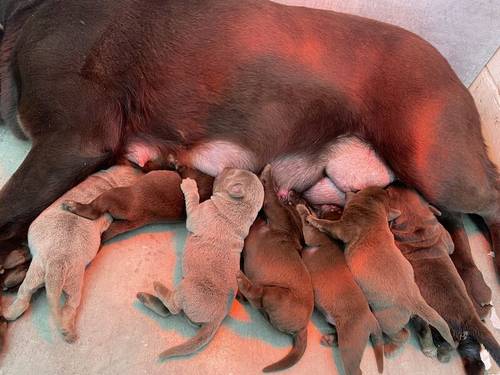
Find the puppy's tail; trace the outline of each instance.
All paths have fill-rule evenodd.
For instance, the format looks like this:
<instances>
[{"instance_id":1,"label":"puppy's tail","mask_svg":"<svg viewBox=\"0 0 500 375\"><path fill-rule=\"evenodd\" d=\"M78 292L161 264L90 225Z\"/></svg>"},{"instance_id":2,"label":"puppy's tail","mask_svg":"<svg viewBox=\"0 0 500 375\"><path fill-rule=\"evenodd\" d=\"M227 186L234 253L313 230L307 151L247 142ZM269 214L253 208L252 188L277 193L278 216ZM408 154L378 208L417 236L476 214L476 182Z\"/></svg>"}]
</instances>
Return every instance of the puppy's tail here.
<instances>
[{"instance_id":1,"label":"puppy's tail","mask_svg":"<svg viewBox=\"0 0 500 375\"><path fill-rule=\"evenodd\" d=\"M303 328L302 330L298 331L295 335L293 339L293 344L292 348L288 354L283 358L279 361L264 368L263 371L264 373L278 371L286 369L296 364L300 360L304 353L306 349L307 345L307 328Z\"/></svg>"},{"instance_id":2,"label":"puppy's tail","mask_svg":"<svg viewBox=\"0 0 500 375\"><path fill-rule=\"evenodd\" d=\"M360 364L369 336L373 345L379 374L383 372L383 363L384 359L383 350L383 340L382 331L377 321L371 313L366 313L365 317L361 317L354 321L343 321L339 319L336 322L339 348L346 375L361 375Z\"/></svg>"},{"instance_id":3,"label":"puppy's tail","mask_svg":"<svg viewBox=\"0 0 500 375\"><path fill-rule=\"evenodd\" d=\"M420 292L413 301L413 312L419 316L436 329L447 342L454 348L456 347L453 339L448 325L444 319L432 308L426 303L422 296L421 297Z\"/></svg>"},{"instance_id":4,"label":"puppy's tail","mask_svg":"<svg viewBox=\"0 0 500 375\"><path fill-rule=\"evenodd\" d=\"M194 353L201 349L210 342L217 331L223 320L218 320L214 322L204 323L201 327L195 336L185 342L181 344L168 349L163 352L159 355L160 360L165 360L173 357L184 356Z\"/></svg>"},{"instance_id":5,"label":"puppy's tail","mask_svg":"<svg viewBox=\"0 0 500 375\"><path fill-rule=\"evenodd\" d=\"M469 332L471 336L477 339L483 345L493 358L498 365L500 365L500 347L496 339L484 324L480 320L478 317L474 317L471 323L467 327Z\"/></svg>"},{"instance_id":6,"label":"puppy's tail","mask_svg":"<svg viewBox=\"0 0 500 375\"><path fill-rule=\"evenodd\" d=\"M375 357L377 365L378 372L383 374L384 362L384 340L381 328L378 322L373 315L371 316L372 320L372 328L370 334L370 340L372 343L374 350Z\"/></svg>"}]
</instances>

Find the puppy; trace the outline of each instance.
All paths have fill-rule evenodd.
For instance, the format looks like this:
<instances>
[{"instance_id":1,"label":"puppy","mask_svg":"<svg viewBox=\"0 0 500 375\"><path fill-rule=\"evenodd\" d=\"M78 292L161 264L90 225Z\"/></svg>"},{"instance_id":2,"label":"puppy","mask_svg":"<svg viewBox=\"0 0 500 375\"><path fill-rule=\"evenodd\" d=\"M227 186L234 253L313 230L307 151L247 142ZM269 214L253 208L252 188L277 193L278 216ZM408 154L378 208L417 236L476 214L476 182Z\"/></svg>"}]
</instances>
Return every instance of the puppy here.
<instances>
[{"instance_id":1,"label":"puppy","mask_svg":"<svg viewBox=\"0 0 500 375\"><path fill-rule=\"evenodd\" d=\"M69 211L86 218L93 220L108 212L115 220L102 236L104 241L108 240L119 234L153 223L181 221L186 217L184 197L180 188L181 178L193 178L197 183L201 203L209 198L212 192L213 178L196 170L175 164L176 171L166 170L153 170L142 177L134 184L130 186L114 188L105 192L88 204L84 204L73 201L64 201L64 207ZM145 170L158 167L156 166L148 165Z\"/></svg>"},{"instance_id":2,"label":"puppy","mask_svg":"<svg viewBox=\"0 0 500 375\"><path fill-rule=\"evenodd\" d=\"M480 319L468 294L465 286L449 256L453 251L454 246L450 235L438 221L435 217L442 215L437 209L430 205L414 190L399 186L390 186L387 190L391 199L390 206L400 211L401 215L391 223L391 230L394 235L397 245L401 252L413 267L416 282L424 299L443 317L450 327L452 335L459 343L458 350L463 358L467 373L481 373L484 369L480 356L478 345L468 345L468 336L482 343L494 358L496 362L500 364L500 348L494 337ZM428 333L424 336L418 335L424 350L429 344L429 340L424 340ZM471 347L476 349L471 353ZM447 353L437 353L444 356ZM471 372L472 367L477 370Z\"/></svg>"},{"instance_id":3,"label":"puppy","mask_svg":"<svg viewBox=\"0 0 500 375\"><path fill-rule=\"evenodd\" d=\"M184 313L188 319L202 327L195 336L184 343L166 350L160 355L161 359L192 354L210 342L229 311L237 291L237 281L236 277L240 267L240 255L250 228L263 204L264 194L262 184L256 175L246 170L227 168L214 181L213 194L210 199L200 204L196 182L189 178L182 181L181 188L184 195L187 215L186 227L190 233L186 241L183 263L183 279L175 290L171 291L157 281L154 285L157 297L144 293L138 293L137 298L152 310L163 315ZM161 308L160 301L167 309Z\"/></svg>"},{"instance_id":4,"label":"puppy","mask_svg":"<svg viewBox=\"0 0 500 375\"><path fill-rule=\"evenodd\" d=\"M367 301L361 289L356 282L347 264L342 250L339 243L331 239L326 235L307 223L306 218L310 213L304 204L299 204L296 208L302 220L303 235L306 246L302 253L303 260L312 278L314 293L315 306L336 329L341 356L345 371L347 375L361 374L360 365L366 342L369 337L373 340L378 372L383 373L383 341L382 330L370 309ZM336 339L331 335L325 335L322 339L322 343L333 343ZM328 219L339 219L341 214L339 209L336 215L329 215Z\"/></svg>"},{"instance_id":5,"label":"puppy","mask_svg":"<svg viewBox=\"0 0 500 375\"><path fill-rule=\"evenodd\" d=\"M243 254L245 275L241 271L238 277L239 292L256 308L263 312L274 327L283 332L293 335L294 340L292 349L283 359L264 368L263 372L279 371L290 367L297 363L304 353L307 345L307 328L314 306L314 298L310 276L301 258L300 253L302 249L301 240L301 229L294 219L292 209L280 202L274 188L274 184L270 164L262 171L261 178L265 192L264 207L267 223L263 220L258 220L252 227L246 240Z\"/></svg>"},{"instance_id":6,"label":"puppy","mask_svg":"<svg viewBox=\"0 0 500 375\"><path fill-rule=\"evenodd\" d=\"M401 346L409 337L408 331L404 328L413 314L418 315L437 329L446 341L453 345L454 343L448 326L435 310L429 307L421 295L415 282L412 267L395 245L394 238L389 228L388 222L400 215L399 211L389 209L389 194L381 188L371 187L354 194L348 194L346 207L340 220L336 221L321 220L310 215L306 218L310 224L333 237L346 243L345 256L348 265L356 281L363 291L383 331L389 337L389 344L384 347L385 352L389 354Z\"/></svg>"},{"instance_id":7,"label":"puppy","mask_svg":"<svg viewBox=\"0 0 500 375\"><path fill-rule=\"evenodd\" d=\"M90 201L105 191L115 187L126 186L135 182L142 176L142 172L128 165L119 165L94 174L62 196L38 216L29 227L28 236L28 242L33 258L23 282L20 287L15 301L3 311L3 316L8 320L15 320L28 308L32 294L41 287L45 285L49 305L57 326L67 342L73 342L77 337L75 329L75 321L76 311L80 303L85 268L95 257L100 247L101 241L101 235L109 226L112 220L109 215L103 215L92 221L68 212L62 208L62 202L68 200ZM60 298L63 290L67 297L64 307L60 307Z\"/></svg>"}]
</instances>

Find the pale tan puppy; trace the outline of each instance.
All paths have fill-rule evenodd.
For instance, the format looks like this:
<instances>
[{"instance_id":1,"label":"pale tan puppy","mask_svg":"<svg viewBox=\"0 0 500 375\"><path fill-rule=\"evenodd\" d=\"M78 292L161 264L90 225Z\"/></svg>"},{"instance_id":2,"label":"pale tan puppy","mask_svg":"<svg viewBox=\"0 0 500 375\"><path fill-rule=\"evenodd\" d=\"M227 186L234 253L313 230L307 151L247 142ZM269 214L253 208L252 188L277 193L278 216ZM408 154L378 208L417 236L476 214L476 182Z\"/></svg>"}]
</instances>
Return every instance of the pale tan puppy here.
<instances>
[{"instance_id":1,"label":"pale tan puppy","mask_svg":"<svg viewBox=\"0 0 500 375\"><path fill-rule=\"evenodd\" d=\"M181 188L185 197L187 218L186 227L190 233L186 241L183 263L183 279L172 292L157 281L154 286L157 296L168 310L161 309L157 298L146 293L138 293L138 299L154 311L164 315L169 313L176 314L183 312L189 320L202 326L195 336L184 343L166 350L159 356L162 359L194 353L210 342L225 317L228 313L238 289L236 276L240 269L240 255L250 228L263 204L264 190L259 178L254 174L245 170L227 168L215 179L213 194L210 199L200 204L196 182L188 178L182 181Z\"/></svg>"},{"instance_id":2,"label":"pale tan puppy","mask_svg":"<svg viewBox=\"0 0 500 375\"><path fill-rule=\"evenodd\" d=\"M389 337L390 343L384 347L386 353L391 353L402 345L408 338L409 334L405 327L412 315L418 315L438 330L443 337L450 345L455 346L449 327L440 315L425 302L416 284L412 267L397 247L389 227L388 222L401 214L398 210L391 210L389 203L389 194L381 188L371 187L348 196L348 200L341 219L337 221L320 220L310 215L306 218L310 224L333 237L346 243L345 256L348 265L356 281L363 291L384 333Z\"/></svg>"},{"instance_id":3,"label":"pale tan puppy","mask_svg":"<svg viewBox=\"0 0 500 375\"><path fill-rule=\"evenodd\" d=\"M8 320L15 320L28 308L32 294L45 284L47 297L53 317L65 340L70 343L76 339L75 322L76 311L80 303L85 268L94 259L101 245L101 235L110 225L113 219L108 215L104 215L92 221L76 215L63 209L62 203L67 200L87 202L95 198L105 191L117 187L128 186L136 182L144 173L128 165L119 165L94 174L66 193L40 214L30 225L28 233L28 242L33 258L25 279L20 287L15 302L3 310L3 316ZM66 302L61 309L60 298L63 290L67 296Z\"/></svg>"}]
</instances>

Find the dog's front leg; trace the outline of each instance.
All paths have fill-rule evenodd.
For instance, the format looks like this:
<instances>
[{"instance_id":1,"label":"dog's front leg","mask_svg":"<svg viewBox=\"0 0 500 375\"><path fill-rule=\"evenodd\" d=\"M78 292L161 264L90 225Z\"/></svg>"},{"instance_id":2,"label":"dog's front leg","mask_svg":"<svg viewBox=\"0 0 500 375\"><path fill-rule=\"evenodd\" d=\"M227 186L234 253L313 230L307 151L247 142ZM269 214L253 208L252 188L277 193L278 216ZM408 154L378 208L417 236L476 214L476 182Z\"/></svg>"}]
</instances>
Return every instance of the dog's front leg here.
<instances>
[{"instance_id":1,"label":"dog's front leg","mask_svg":"<svg viewBox=\"0 0 500 375\"><path fill-rule=\"evenodd\" d=\"M110 154L97 152L91 153L83 149L79 139L78 145L71 141L71 137L63 134L56 134L36 141L26 158L18 169L3 187L0 192L0 241L6 241L17 238L21 239L26 235L27 229L32 220L45 208L85 177L107 162L111 158Z\"/></svg>"}]
</instances>

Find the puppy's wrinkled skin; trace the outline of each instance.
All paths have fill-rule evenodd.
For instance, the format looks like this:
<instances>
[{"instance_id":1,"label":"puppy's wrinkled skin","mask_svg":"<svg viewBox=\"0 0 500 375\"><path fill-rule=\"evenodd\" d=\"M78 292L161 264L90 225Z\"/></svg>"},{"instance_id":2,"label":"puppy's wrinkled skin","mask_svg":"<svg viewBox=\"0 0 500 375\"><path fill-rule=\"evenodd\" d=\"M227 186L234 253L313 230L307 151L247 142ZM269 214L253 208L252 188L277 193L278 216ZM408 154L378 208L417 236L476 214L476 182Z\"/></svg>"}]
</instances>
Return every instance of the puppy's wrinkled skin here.
<instances>
[{"instance_id":1,"label":"puppy's wrinkled skin","mask_svg":"<svg viewBox=\"0 0 500 375\"><path fill-rule=\"evenodd\" d=\"M250 228L262 206L264 195L263 187L257 176L248 171L226 168L214 181L213 194L210 199L200 204L196 182L189 178L182 181L181 188L184 195L187 215L186 227L190 233L186 241L183 262L183 278L177 287L172 291L159 283L155 283L155 290L157 297L171 314L178 314L182 311L189 320L202 326L197 334L184 343L168 349L159 355L161 359L187 355L195 352L209 343L229 311L237 291L237 281L236 277L240 267L240 255ZM145 293L139 293L138 298L154 311L163 314L167 313L159 309L156 299Z\"/></svg>"},{"instance_id":2,"label":"puppy's wrinkled skin","mask_svg":"<svg viewBox=\"0 0 500 375\"><path fill-rule=\"evenodd\" d=\"M301 258L300 253L302 249L301 240L301 230L294 218L293 209L280 202L276 194L270 165L267 165L261 175L261 180L264 187L265 195L263 208L268 222L258 219L252 227L246 240L243 254L244 262L244 274L240 273L238 280L239 292L256 308L263 312L274 327L283 332L293 335L293 346L290 352L281 360L264 368L264 372L278 371L291 367L299 361L306 349L307 343L307 328L314 306L314 299L310 276Z\"/></svg>"},{"instance_id":3,"label":"puppy's wrinkled skin","mask_svg":"<svg viewBox=\"0 0 500 375\"><path fill-rule=\"evenodd\" d=\"M197 183L201 201L208 199L212 192L213 178L200 172L184 167L178 167L178 172L167 170L152 171L143 176L134 184L130 186L115 188L105 192L88 204L83 204L68 200L64 203L67 210L79 215L93 220L108 212L114 219L111 225L103 234L103 241L109 240L119 234L153 223L182 221L186 217L184 197L180 188L181 178L193 178Z\"/></svg>"},{"instance_id":4,"label":"puppy's wrinkled skin","mask_svg":"<svg viewBox=\"0 0 500 375\"><path fill-rule=\"evenodd\" d=\"M28 234L28 242L33 258L25 279L20 287L15 301L3 311L3 316L8 320L15 320L28 308L32 294L41 287L45 285L48 300L53 317L65 340L71 342L76 339L75 322L76 311L80 303L85 268L93 259L101 246L101 235L109 226L112 220L108 215L101 216L95 220L89 220L66 211L62 207L62 202L67 200L90 201L103 192L115 187L130 185L139 179L142 173L131 166L125 165L119 165L94 174L62 196L38 216L30 226ZM67 298L63 307L59 304L62 292L66 294Z\"/></svg>"},{"instance_id":5,"label":"puppy's wrinkled skin","mask_svg":"<svg viewBox=\"0 0 500 375\"><path fill-rule=\"evenodd\" d=\"M356 282L347 264L339 242L331 239L326 235L307 223L306 218L310 213L305 205L298 205L296 208L302 220L304 241L307 247L302 251L302 258L312 278L314 293L315 307L324 315L328 322L336 327L339 347L346 375L357 375L361 374L360 364L366 343L369 337L373 340L378 372L383 373L383 340L382 331L376 319L370 310L368 303L361 289ZM340 209L336 218L340 218ZM332 219L333 215L329 215L328 219ZM327 338L323 338L323 342L327 342Z\"/></svg>"},{"instance_id":6,"label":"puppy's wrinkled skin","mask_svg":"<svg viewBox=\"0 0 500 375\"><path fill-rule=\"evenodd\" d=\"M455 345L448 326L438 313L425 302L415 282L413 270L410 264L395 245L394 238L387 223L397 217L401 213L389 208L389 194L381 188L371 187L354 194L348 194L348 201L341 219L337 221L331 221L318 219L312 216L308 216L307 221L313 226L346 243L345 256L348 265L356 281L363 291L383 331L390 338L390 345L385 346L385 352L389 354L393 352L407 340L409 335L404 327L412 315L418 315L438 330L448 343Z\"/></svg>"},{"instance_id":7,"label":"puppy's wrinkled skin","mask_svg":"<svg viewBox=\"0 0 500 375\"><path fill-rule=\"evenodd\" d=\"M400 211L401 215L392 222L391 230L395 238L396 244L413 268L416 282L424 299L432 307L443 317L450 327L453 337L460 343L469 336L483 344L498 364L500 360L500 347L494 337L480 319L473 305L462 280L449 256L453 251L453 243L449 234L437 220L436 215L440 215L439 211L427 203L415 190L399 186L390 186L387 190L391 199L390 206ZM475 358L480 358L478 351ZM459 348L459 354L464 351Z\"/></svg>"}]
</instances>

